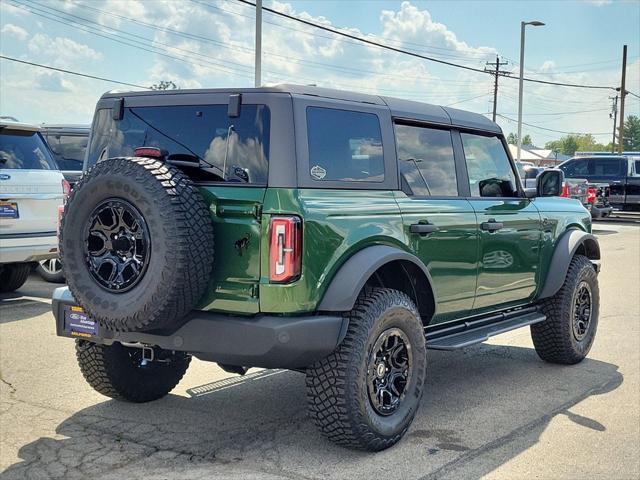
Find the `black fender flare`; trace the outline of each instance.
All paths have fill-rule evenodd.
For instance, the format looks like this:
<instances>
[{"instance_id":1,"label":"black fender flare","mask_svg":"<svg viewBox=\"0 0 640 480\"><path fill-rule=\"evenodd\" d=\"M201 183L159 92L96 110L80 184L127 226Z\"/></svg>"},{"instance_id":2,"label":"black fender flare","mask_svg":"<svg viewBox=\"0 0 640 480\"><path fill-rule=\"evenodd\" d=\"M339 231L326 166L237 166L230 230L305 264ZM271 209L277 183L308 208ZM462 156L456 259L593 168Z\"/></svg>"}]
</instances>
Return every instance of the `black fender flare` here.
<instances>
[{"instance_id":1,"label":"black fender flare","mask_svg":"<svg viewBox=\"0 0 640 480\"><path fill-rule=\"evenodd\" d=\"M318 311L343 312L351 310L355 304L358 296L367 281L379 268L388 263L399 260L407 261L413 263L424 273L432 292L433 288L432 280L427 268L419 258L401 249L385 245L376 245L363 248L348 259L335 274L318 307Z\"/></svg>"},{"instance_id":2,"label":"black fender flare","mask_svg":"<svg viewBox=\"0 0 640 480\"><path fill-rule=\"evenodd\" d=\"M583 245L587 257L592 261L600 261L600 249L597 238L593 235L582 230L572 229L563 234L560 238L557 243L552 257L544 284L538 297L539 299L546 298L553 296L562 286L566 277L571 260L579 248ZM596 262L596 270L600 265Z\"/></svg>"}]
</instances>

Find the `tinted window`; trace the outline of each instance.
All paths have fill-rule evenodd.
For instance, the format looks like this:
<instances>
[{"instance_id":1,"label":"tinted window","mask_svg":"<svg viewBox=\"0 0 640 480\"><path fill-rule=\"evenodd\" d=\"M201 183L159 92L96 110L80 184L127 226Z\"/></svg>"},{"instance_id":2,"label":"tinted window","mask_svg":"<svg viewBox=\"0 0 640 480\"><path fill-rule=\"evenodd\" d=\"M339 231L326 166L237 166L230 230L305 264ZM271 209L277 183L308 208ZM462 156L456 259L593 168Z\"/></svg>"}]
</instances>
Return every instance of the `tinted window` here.
<instances>
[{"instance_id":1,"label":"tinted window","mask_svg":"<svg viewBox=\"0 0 640 480\"><path fill-rule=\"evenodd\" d=\"M15 130L5 128L0 131L0 169L29 169L56 170L58 169L43 139L39 133L31 131Z\"/></svg>"},{"instance_id":2,"label":"tinted window","mask_svg":"<svg viewBox=\"0 0 640 480\"><path fill-rule=\"evenodd\" d=\"M49 146L60 169L65 170L82 170L82 167L88 142L88 135L71 135L48 133L46 139Z\"/></svg>"},{"instance_id":3,"label":"tinted window","mask_svg":"<svg viewBox=\"0 0 640 480\"><path fill-rule=\"evenodd\" d=\"M593 175L598 176L621 176L621 167L622 161L618 159L593 159Z\"/></svg>"},{"instance_id":4,"label":"tinted window","mask_svg":"<svg viewBox=\"0 0 640 480\"><path fill-rule=\"evenodd\" d=\"M384 168L383 153L380 124L377 116L373 114L342 110L314 107L308 107L307 112L307 129L309 149L309 165L311 177L315 180L333 181L380 182L384 181Z\"/></svg>"},{"instance_id":5,"label":"tinted window","mask_svg":"<svg viewBox=\"0 0 640 480\"><path fill-rule=\"evenodd\" d=\"M588 163L588 159L584 159L580 160L576 160L570 161L558 167L565 172L565 176L570 177L577 177L587 175L589 175Z\"/></svg>"},{"instance_id":6,"label":"tinted window","mask_svg":"<svg viewBox=\"0 0 640 480\"><path fill-rule=\"evenodd\" d=\"M395 130L398 161L403 179L415 195L454 196L458 194L453 148L450 131L437 129L403 125L396 125Z\"/></svg>"},{"instance_id":7,"label":"tinted window","mask_svg":"<svg viewBox=\"0 0 640 480\"><path fill-rule=\"evenodd\" d=\"M506 152L500 138L492 136L484 136L465 133L461 133L464 152L468 170L471 195L477 197L513 197L518 195L515 175Z\"/></svg>"},{"instance_id":8,"label":"tinted window","mask_svg":"<svg viewBox=\"0 0 640 480\"><path fill-rule=\"evenodd\" d=\"M111 110L101 110L97 112L93 127L93 135L88 158L88 167L105 158L120 156L132 156L137 146L157 147L166 152L166 158L186 171L191 176L201 180L262 184L267 184L270 117L268 107L261 105L242 105L240 118L229 118L226 105L143 107L126 108L123 119L119 121L113 121Z\"/></svg>"},{"instance_id":9,"label":"tinted window","mask_svg":"<svg viewBox=\"0 0 640 480\"><path fill-rule=\"evenodd\" d=\"M528 179L535 179L542 170L534 167L530 167L525 169L525 178Z\"/></svg>"},{"instance_id":10,"label":"tinted window","mask_svg":"<svg viewBox=\"0 0 640 480\"><path fill-rule=\"evenodd\" d=\"M640 160L635 160L634 165L635 171L634 176L640 176Z\"/></svg>"}]
</instances>

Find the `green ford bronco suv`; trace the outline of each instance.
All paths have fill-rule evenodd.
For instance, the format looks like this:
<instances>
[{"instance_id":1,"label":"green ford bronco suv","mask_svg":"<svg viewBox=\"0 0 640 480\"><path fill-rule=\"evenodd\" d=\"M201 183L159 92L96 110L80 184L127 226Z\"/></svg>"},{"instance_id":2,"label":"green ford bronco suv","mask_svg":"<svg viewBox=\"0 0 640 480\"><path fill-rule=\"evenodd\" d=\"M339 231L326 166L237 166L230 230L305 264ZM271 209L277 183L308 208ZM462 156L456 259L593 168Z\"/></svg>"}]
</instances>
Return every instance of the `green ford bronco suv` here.
<instances>
[{"instance_id":1,"label":"green ford bronco suv","mask_svg":"<svg viewBox=\"0 0 640 480\"><path fill-rule=\"evenodd\" d=\"M68 200L60 225L60 250L69 287L56 290L53 303L58 335L76 338L77 359L87 382L102 395L140 403L162 398L178 384L193 357L218 363L225 371L244 374L248 367L283 368L305 373L310 415L325 436L343 446L379 451L394 444L405 434L418 408L427 371L426 349L454 350L484 341L490 336L529 325L537 354L548 363L575 364L588 355L598 323L599 292L597 278L600 254L588 211L577 201L558 197L564 176L558 169L542 172L534 189L523 189L500 128L479 114L404 100L310 87L284 85L271 88L119 93L106 93L97 104L83 175Z\"/></svg>"}]
</instances>

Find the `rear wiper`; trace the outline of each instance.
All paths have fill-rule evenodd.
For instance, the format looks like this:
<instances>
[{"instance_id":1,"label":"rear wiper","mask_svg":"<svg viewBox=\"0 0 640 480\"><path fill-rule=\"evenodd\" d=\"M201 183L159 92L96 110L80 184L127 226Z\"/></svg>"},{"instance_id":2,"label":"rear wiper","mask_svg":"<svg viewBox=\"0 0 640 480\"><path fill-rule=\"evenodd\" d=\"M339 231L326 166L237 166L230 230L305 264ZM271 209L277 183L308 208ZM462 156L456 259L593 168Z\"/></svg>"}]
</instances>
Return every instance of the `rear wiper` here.
<instances>
[{"instance_id":1,"label":"rear wiper","mask_svg":"<svg viewBox=\"0 0 640 480\"><path fill-rule=\"evenodd\" d=\"M215 169L223 173L224 177L224 172L221 168L216 165L210 163L198 156L194 154L179 153L181 154L172 154L167 157L167 162L177 166L190 167L206 168L210 168Z\"/></svg>"}]
</instances>

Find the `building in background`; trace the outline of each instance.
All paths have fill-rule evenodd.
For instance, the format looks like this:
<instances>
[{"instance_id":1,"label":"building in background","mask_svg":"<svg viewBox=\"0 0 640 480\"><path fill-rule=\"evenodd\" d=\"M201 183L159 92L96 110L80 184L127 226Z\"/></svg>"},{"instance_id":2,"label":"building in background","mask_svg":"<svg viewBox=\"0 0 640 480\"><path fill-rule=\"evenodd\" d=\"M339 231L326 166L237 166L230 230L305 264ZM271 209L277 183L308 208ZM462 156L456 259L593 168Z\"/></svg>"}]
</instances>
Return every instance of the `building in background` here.
<instances>
[{"instance_id":1,"label":"building in background","mask_svg":"<svg viewBox=\"0 0 640 480\"><path fill-rule=\"evenodd\" d=\"M550 167L556 166L571 157L549 149L543 149L530 145L523 145L521 152L521 162L532 162L535 166ZM513 158L517 158L517 145L509 144L509 149Z\"/></svg>"}]
</instances>

